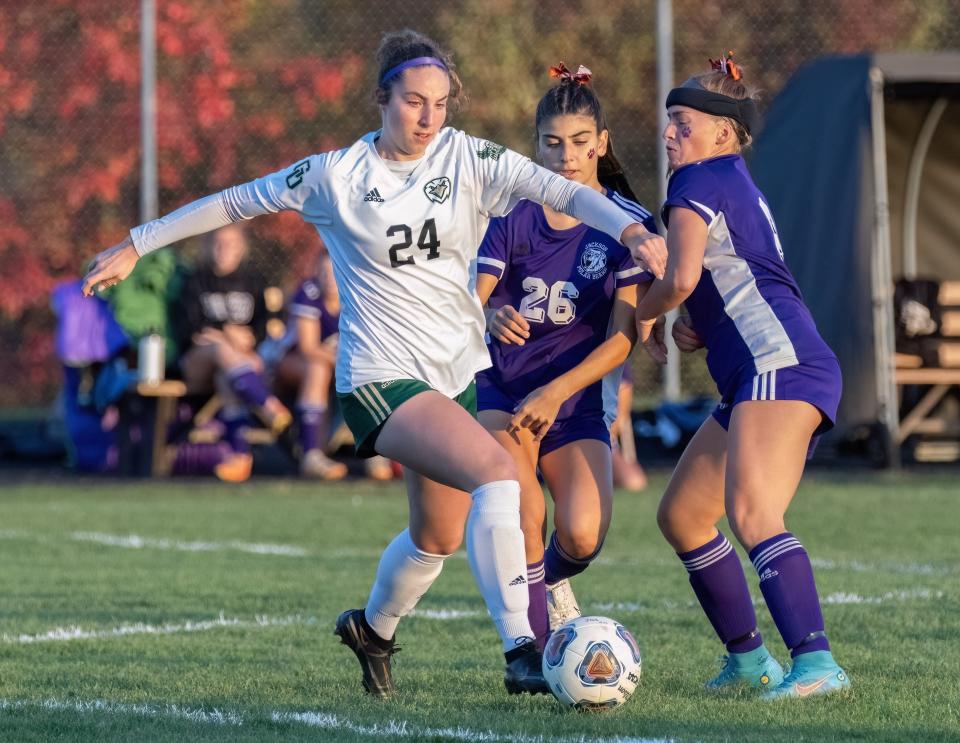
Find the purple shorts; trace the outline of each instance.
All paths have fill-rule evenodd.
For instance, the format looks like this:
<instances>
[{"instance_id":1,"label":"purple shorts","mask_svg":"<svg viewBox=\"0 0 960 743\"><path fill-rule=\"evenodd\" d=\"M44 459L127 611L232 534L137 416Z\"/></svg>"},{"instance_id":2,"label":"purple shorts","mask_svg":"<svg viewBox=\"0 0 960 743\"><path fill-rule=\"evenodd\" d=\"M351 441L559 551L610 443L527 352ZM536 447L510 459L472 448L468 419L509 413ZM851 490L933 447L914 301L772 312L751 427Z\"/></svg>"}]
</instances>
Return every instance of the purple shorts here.
<instances>
[{"instance_id":1,"label":"purple shorts","mask_svg":"<svg viewBox=\"0 0 960 743\"><path fill-rule=\"evenodd\" d=\"M825 357L807 362L757 375L744 376L730 387L711 415L724 429L728 430L733 408L740 402L754 400L786 400L805 401L815 406L821 414L822 420L811 439L807 454L808 459L812 456L821 435L834 427L842 389L842 378L838 360L834 357Z\"/></svg>"},{"instance_id":2,"label":"purple shorts","mask_svg":"<svg viewBox=\"0 0 960 743\"><path fill-rule=\"evenodd\" d=\"M610 434L602 410L594 412L582 412L575 410L570 414L556 419L544 438L540 443L539 453L541 457L577 440L592 439L601 441L610 446ZM490 410L499 410L512 414L520 399L516 399L490 380L482 371L476 376L477 388L477 411Z\"/></svg>"}]
</instances>

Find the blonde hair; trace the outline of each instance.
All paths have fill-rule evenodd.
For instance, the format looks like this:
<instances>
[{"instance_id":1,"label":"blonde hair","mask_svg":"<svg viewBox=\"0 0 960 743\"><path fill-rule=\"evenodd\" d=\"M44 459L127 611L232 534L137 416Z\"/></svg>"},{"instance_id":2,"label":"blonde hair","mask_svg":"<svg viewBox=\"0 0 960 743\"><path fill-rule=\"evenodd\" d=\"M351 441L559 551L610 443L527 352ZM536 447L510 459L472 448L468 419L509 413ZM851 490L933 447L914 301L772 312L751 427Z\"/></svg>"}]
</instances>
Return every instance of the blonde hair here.
<instances>
[{"instance_id":1,"label":"blonde hair","mask_svg":"<svg viewBox=\"0 0 960 743\"><path fill-rule=\"evenodd\" d=\"M742 78L737 80L721 70L714 70L693 77L691 80L697 83L706 90L739 100L750 98L756 100L758 93L757 88L744 82ZM738 139L738 143L741 148L748 148L752 142L752 136L740 122L726 117L721 117L730 122Z\"/></svg>"}]
</instances>

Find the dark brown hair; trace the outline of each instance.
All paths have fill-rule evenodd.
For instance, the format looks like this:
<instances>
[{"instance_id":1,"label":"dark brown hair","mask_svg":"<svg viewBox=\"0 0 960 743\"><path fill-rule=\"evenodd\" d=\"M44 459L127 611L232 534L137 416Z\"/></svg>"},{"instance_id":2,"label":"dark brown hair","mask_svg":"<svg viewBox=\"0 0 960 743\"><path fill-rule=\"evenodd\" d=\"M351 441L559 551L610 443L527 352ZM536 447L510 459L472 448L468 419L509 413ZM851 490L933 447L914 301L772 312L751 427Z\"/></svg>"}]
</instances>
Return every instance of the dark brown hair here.
<instances>
[{"instance_id":1,"label":"dark brown hair","mask_svg":"<svg viewBox=\"0 0 960 743\"><path fill-rule=\"evenodd\" d=\"M446 51L430 38L414 30L406 29L384 34L376 53L377 73L377 87L374 92L374 99L380 105L385 105L389 100L393 84L400 76L393 77L389 80L381 82L385 73L403 62L420 57L435 57L444 63L450 82L450 88L447 107L452 112L459 110L465 102L465 95L450 52Z\"/></svg>"},{"instance_id":2,"label":"dark brown hair","mask_svg":"<svg viewBox=\"0 0 960 743\"><path fill-rule=\"evenodd\" d=\"M537 138L539 141L540 127L545 120L561 115L585 115L594 119L598 134L608 129L608 141L606 153L598 159L598 179L602 185L635 202L638 201L614 152L605 117L600 101L591 87L570 79L563 79L543 96L537 106L535 120Z\"/></svg>"}]
</instances>

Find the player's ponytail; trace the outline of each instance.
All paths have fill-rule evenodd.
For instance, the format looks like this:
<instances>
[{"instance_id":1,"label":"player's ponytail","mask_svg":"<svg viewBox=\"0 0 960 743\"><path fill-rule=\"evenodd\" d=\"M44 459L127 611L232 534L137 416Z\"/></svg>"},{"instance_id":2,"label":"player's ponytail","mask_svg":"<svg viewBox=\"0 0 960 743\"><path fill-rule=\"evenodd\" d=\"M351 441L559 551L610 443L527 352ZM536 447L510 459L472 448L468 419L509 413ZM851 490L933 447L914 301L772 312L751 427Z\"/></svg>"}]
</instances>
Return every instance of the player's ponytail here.
<instances>
[{"instance_id":1,"label":"player's ponytail","mask_svg":"<svg viewBox=\"0 0 960 743\"><path fill-rule=\"evenodd\" d=\"M598 179L603 186L633 201L638 201L613 150L612 138L609 132L602 106L597 96L589 84L593 76L590 70L581 65L576 72L571 71L562 62L550 70L551 77L558 79L559 83L546 92L538 104L535 119L537 140L542 122L559 115L585 115L594 118L598 134L608 130L608 141L606 153L598 159Z\"/></svg>"}]
</instances>

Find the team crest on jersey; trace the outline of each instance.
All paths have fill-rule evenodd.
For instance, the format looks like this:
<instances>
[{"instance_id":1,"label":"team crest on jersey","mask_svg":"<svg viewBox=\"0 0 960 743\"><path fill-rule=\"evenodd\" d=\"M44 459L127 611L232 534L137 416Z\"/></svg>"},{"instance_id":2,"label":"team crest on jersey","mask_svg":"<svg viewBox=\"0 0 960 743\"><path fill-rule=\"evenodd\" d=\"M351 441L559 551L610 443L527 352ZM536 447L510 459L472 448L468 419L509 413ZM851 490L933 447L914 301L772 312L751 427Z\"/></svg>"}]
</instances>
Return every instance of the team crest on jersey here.
<instances>
[{"instance_id":1,"label":"team crest on jersey","mask_svg":"<svg viewBox=\"0 0 960 743\"><path fill-rule=\"evenodd\" d=\"M451 182L445 175L431 180L424 187L424 192L428 199L435 203L441 204L446 201L450 194L451 190Z\"/></svg>"},{"instance_id":2,"label":"team crest on jersey","mask_svg":"<svg viewBox=\"0 0 960 743\"><path fill-rule=\"evenodd\" d=\"M506 151L506 147L486 140L477 152L478 159L491 159L495 161Z\"/></svg>"},{"instance_id":3,"label":"team crest on jersey","mask_svg":"<svg viewBox=\"0 0 960 743\"><path fill-rule=\"evenodd\" d=\"M606 274L607 268L607 247L603 244L599 242L593 242L586 245L582 254L580 264L577 269L580 274L585 278L592 280L600 278Z\"/></svg>"},{"instance_id":4,"label":"team crest on jersey","mask_svg":"<svg viewBox=\"0 0 960 743\"><path fill-rule=\"evenodd\" d=\"M319 287L314 281L308 281L304 283L303 288L306 295L310 300L315 300L319 299L321 292Z\"/></svg>"}]
</instances>

